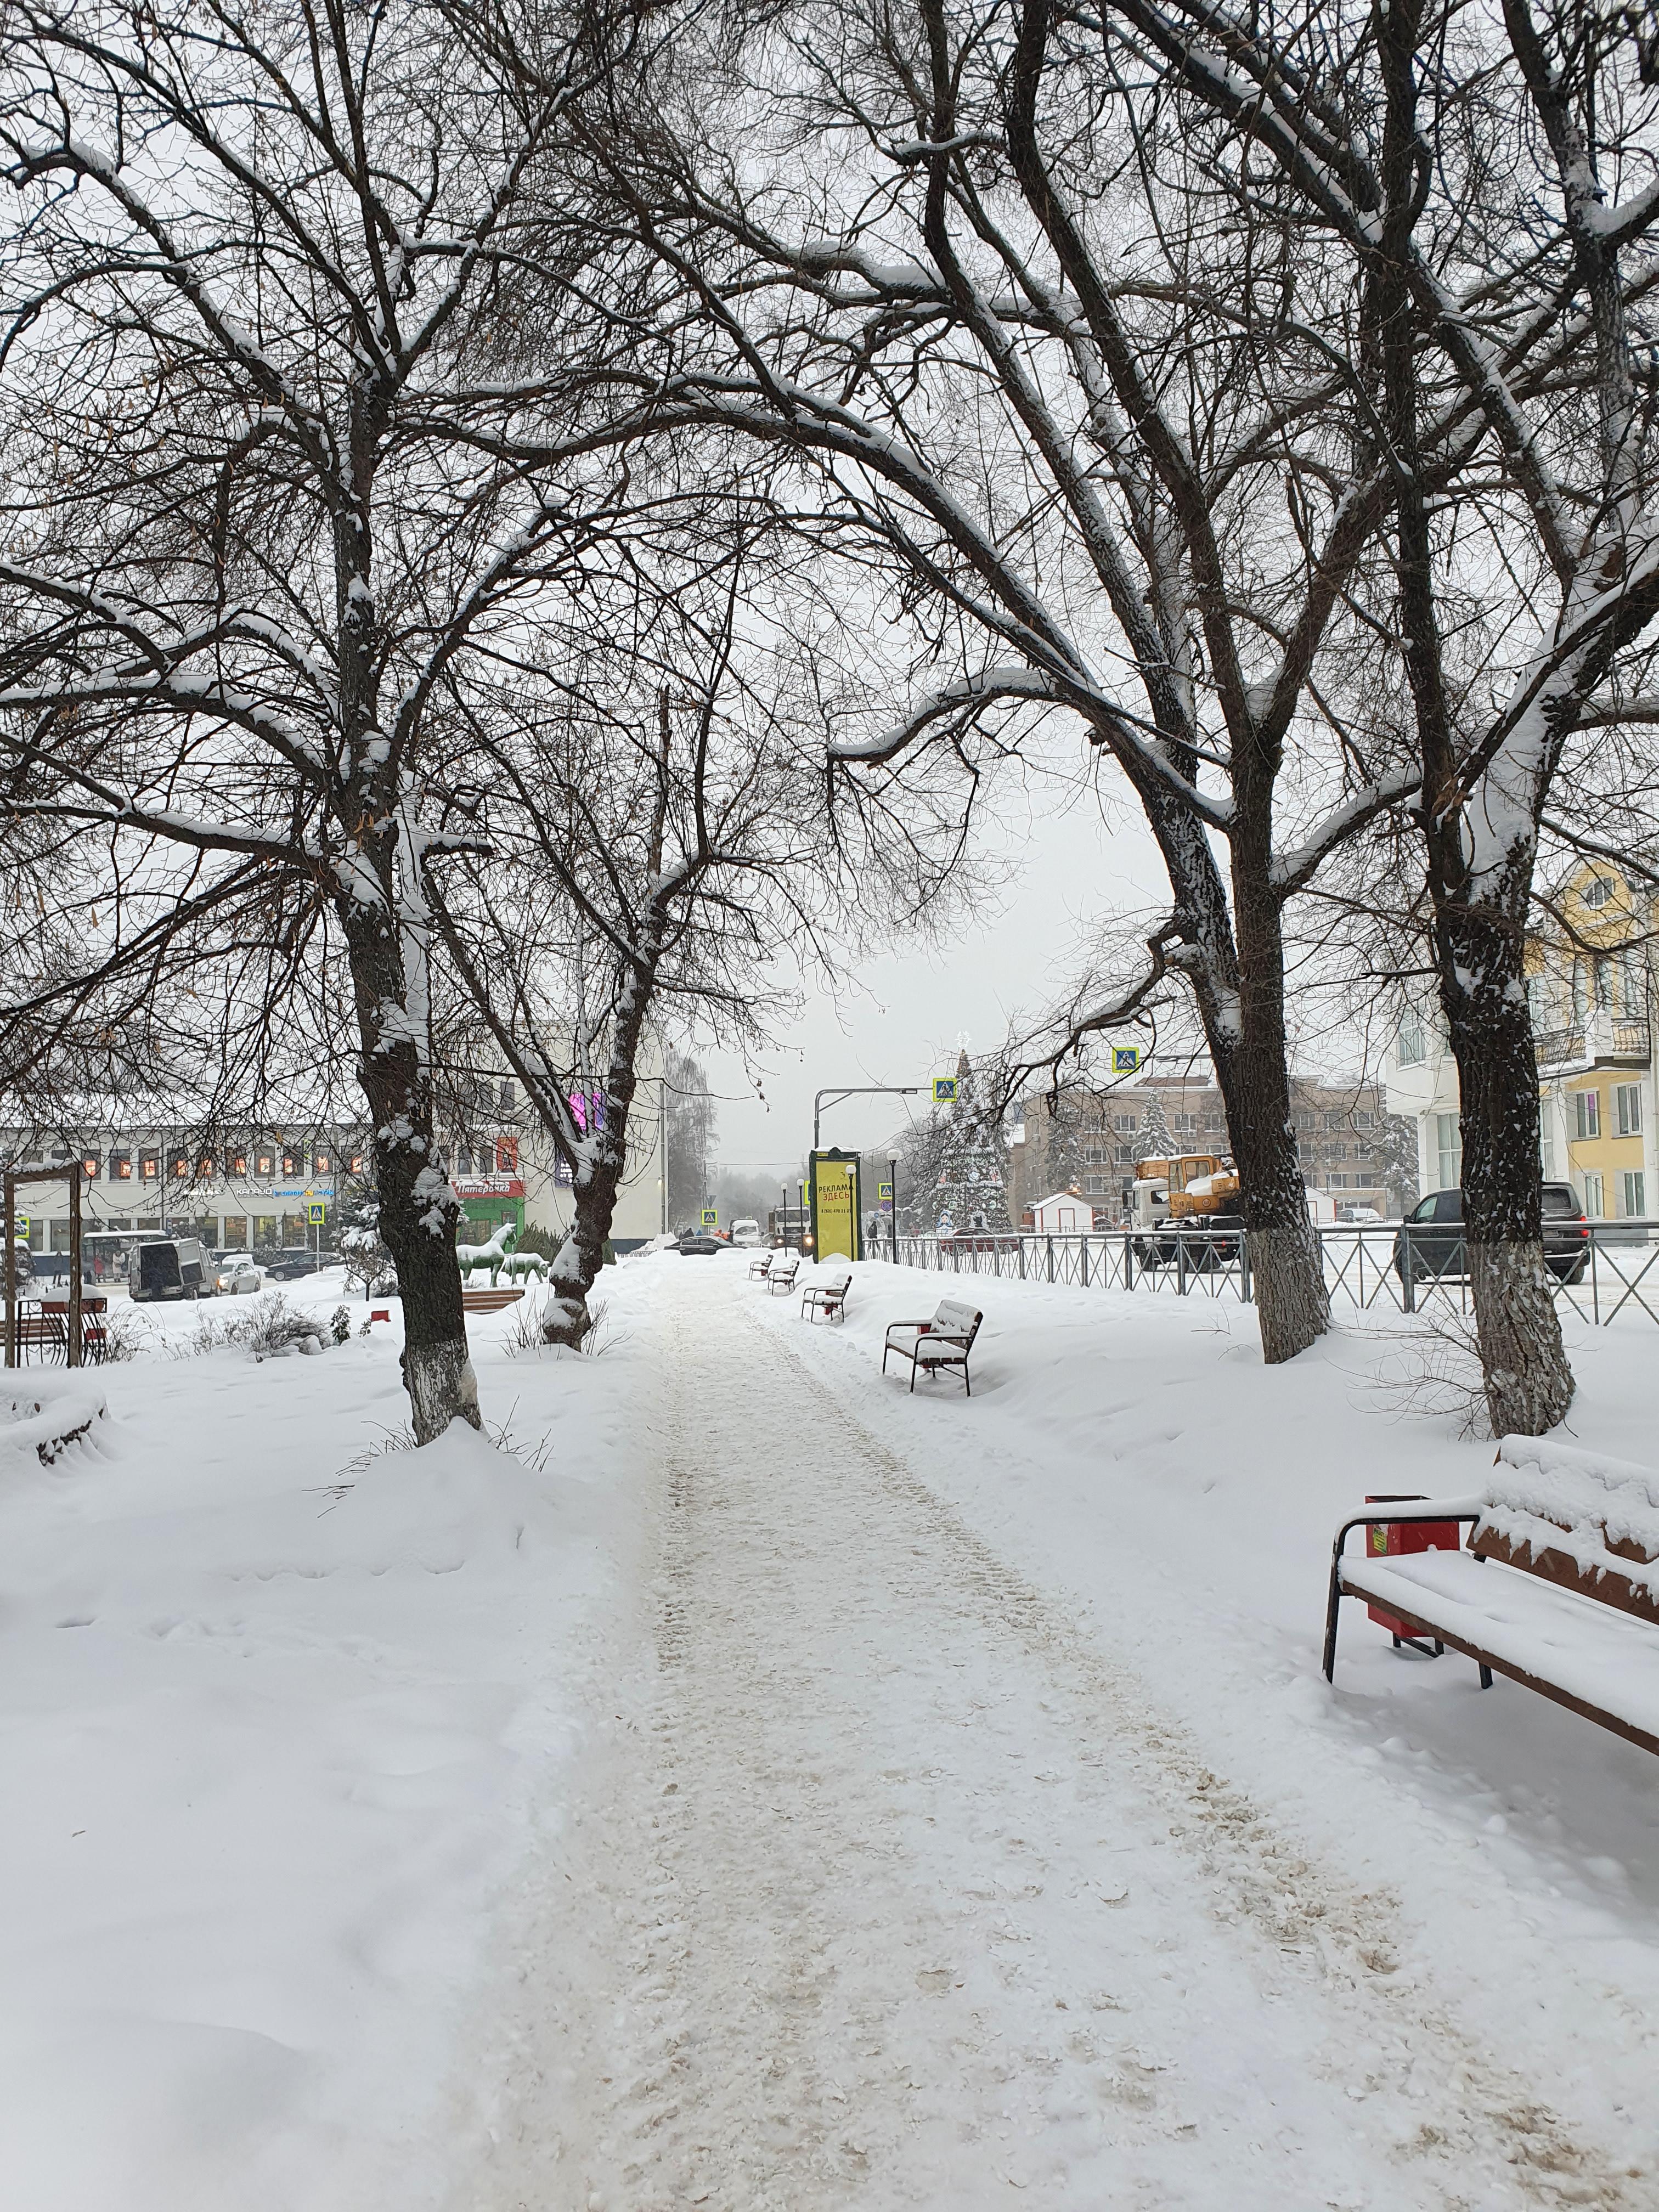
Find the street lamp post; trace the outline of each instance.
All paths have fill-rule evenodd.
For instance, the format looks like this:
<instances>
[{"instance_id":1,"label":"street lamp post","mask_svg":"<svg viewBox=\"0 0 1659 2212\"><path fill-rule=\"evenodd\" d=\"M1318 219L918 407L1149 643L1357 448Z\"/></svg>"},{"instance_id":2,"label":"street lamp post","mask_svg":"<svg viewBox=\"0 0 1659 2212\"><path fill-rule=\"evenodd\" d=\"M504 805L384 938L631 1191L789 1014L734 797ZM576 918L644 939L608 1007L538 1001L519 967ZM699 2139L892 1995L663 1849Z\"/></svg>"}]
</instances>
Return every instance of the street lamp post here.
<instances>
[{"instance_id":1,"label":"street lamp post","mask_svg":"<svg viewBox=\"0 0 1659 2212\"><path fill-rule=\"evenodd\" d=\"M897 1216L896 1158L890 1158L890 1237L893 1265L898 1265L897 1241Z\"/></svg>"},{"instance_id":2,"label":"street lamp post","mask_svg":"<svg viewBox=\"0 0 1659 2212\"><path fill-rule=\"evenodd\" d=\"M819 1148L821 1114L825 1103L839 1103L854 1096L875 1095L918 1095L923 1086L865 1085L822 1089L815 1094L814 1108L813 1152Z\"/></svg>"}]
</instances>

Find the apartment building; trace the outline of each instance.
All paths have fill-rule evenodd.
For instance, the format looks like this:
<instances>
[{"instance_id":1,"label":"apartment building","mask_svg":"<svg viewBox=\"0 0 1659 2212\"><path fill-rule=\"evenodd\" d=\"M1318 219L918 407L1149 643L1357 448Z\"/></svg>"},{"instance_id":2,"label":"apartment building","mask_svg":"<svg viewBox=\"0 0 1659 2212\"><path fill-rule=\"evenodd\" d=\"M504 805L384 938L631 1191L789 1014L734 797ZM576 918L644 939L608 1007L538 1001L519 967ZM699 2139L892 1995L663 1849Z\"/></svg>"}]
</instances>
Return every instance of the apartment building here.
<instances>
[{"instance_id":1,"label":"apartment building","mask_svg":"<svg viewBox=\"0 0 1659 2212\"><path fill-rule=\"evenodd\" d=\"M1559 933L1540 933L1528 943L1526 969L1539 1077L1540 1166L1545 1180L1571 1182L1591 1220L1645 1219L1659 1200L1659 1164L1655 1153L1650 938L1659 917L1659 904L1611 863L1599 860L1577 866L1559 895ZM1390 1110L1410 1116L1417 1126L1420 1186L1425 1191L1456 1187L1462 1177L1462 1144L1458 1075L1443 1031L1426 1015L1401 1023L1386 1079Z\"/></svg>"},{"instance_id":2,"label":"apartment building","mask_svg":"<svg viewBox=\"0 0 1659 2212\"><path fill-rule=\"evenodd\" d=\"M1229 1147L1224 1106L1218 1086L1197 1076L1156 1079L1101 1096L1079 1091L1063 1092L1053 1115L1043 1097L1027 1099L1012 1142L1011 1203L1021 1214L1052 1193L1075 1188L1090 1201L1103 1227L1126 1217L1136 1159L1164 1148L1156 1131L1153 1101L1176 1150L1225 1154ZM1409 1143L1391 1122L1381 1084L1370 1082L1335 1083L1299 1075L1291 1078L1292 1117L1304 1179L1310 1188L1328 1195L1341 1218L1361 1208L1395 1215L1416 1197Z\"/></svg>"}]
</instances>

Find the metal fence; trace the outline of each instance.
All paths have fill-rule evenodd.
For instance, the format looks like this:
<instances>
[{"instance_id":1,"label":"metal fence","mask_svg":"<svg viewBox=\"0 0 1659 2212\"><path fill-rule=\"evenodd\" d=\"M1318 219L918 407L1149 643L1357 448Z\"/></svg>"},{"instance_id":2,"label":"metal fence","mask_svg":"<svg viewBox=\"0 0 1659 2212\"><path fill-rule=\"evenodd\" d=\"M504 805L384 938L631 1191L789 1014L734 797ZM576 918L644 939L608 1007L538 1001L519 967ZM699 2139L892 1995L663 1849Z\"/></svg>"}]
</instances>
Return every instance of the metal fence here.
<instances>
[{"instance_id":1,"label":"metal fence","mask_svg":"<svg viewBox=\"0 0 1659 2212\"><path fill-rule=\"evenodd\" d=\"M899 1263L933 1271L1075 1286L1252 1302L1248 1236L1243 1232L1174 1227L1152 1231L1121 1230L1057 1235L1013 1233L951 1237L899 1236ZM1470 1310L1470 1289L1461 1243L1439 1231L1394 1224L1342 1224L1316 1229L1333 1305L1411 1313L1449 1304L1461 1312ZM1624 1314L1659 1323L1659 1223L1633 1220L1590 1224L1588 1237L1552 1257L1551 1279L1559 1304L1600 1327ZM884 1241L869 1256L890 1261L892 1248Z\"/></svg>"}]
</instances>

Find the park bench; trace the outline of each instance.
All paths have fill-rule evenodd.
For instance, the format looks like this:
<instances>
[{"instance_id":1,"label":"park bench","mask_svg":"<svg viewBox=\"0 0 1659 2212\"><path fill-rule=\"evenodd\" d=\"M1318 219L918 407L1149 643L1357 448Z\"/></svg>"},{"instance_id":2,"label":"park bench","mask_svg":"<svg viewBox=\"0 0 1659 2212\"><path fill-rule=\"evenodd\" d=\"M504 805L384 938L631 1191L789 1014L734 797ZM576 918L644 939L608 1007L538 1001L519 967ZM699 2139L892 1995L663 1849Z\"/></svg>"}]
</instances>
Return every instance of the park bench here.
<instances>
[{"instance_id":1,"label":"park bench","mask_svg":"<svg viewBox=\"0 0 1659 2212\"><path fill-rule=\"evenodd\" d=\"M1334 1680L1339 1609L1344 1595L1383 1609L1395 1632L1419 1650L1449 1646L1476 1662L1484 1690L1499 1673L1656 1754L1659 1745L1659 1474L1547 1439L1505 1437L1483 1492L1474 1498L1375 1504L1340 1527L1334 1545L1324 1649L1324 1672ZM1387 1554L1377 1540L1389 1530L1427 1522L1457 1524L1471 1530L1466 1545ZM1344 1556L1351 1530L1370 1525L1375 1531L1364 1557Z\"/></svg>"},{"instance_id":2,"label":"park bench","mask_svg":"<svg viewBox=\"0 0 1659 2212\"><path fill-rule=\"evenodd\" d=\"M66 1359L69 1341L67 1303L20 1302L14 1325L16 1332L17 1359L25 1364L34 1358L55 1360Z\"/></svg>"},{"instance_id":3,"label":"park bench","mask_svg":"<svg viewBox=\"0 0 1659 2212\"><path fill-rule=\"evenodd\" d=\"M913 1394L918 1368L933 1376L945 1368L959 1370L968 1395L972 1395L968 1358L983 1319L981 1312L959 1302L944 1299L931 1319L892 1322L886 1332L882 1367L884 1375L890 1352L909 1358L912 1369L909 1389Z\"/></svg>"},{"instance_id":4,"label":"park bench","mask_svg":"<svg viewBox=\"0 0 1659 2212\"><path fill-rule=\"evenodd\" d=\"M807 1286L802 1292L801 1316L814 1322L844 1321L846 1299L852 1285L851 1271L844 1271L822 1282Z\"/></svg>"},{"instance_id":5,"label":"park bench","mask_svg":"<svg viewBox=\"0 0 1659 2212\"><path fill-rule=\"evenodd\" d=\"M84 1297L82 1303L82 1363L100 1364L106 1358L108 1345L106 1325L107 1297L97 1296ZM50 1339L53 1358L66 1358L70 1339L70 1301L66 1298L40 1300L40 1313L55 1332Z\"/></svg>"},{"instance_id":6,"label":"park bench","mask_svg":"<svg viewBox=\"0 0 1659 2212\"><path fill-rule=\"evenodd\" d=\"M496 1312L521 1299L525 1293L520 1286L497 1285L488 1288L463 1289L462 1299L464 1312L484 1314Z\"/></svg>"},{"instance_id":7,"label":"park bench","mask_svg":"<svg viewBox=\"0 0 1659 2212\"><path fill-rule=\"evenodd\" d=\"M767 1279L774 1262L775 1254L769 1249L757 1255L750 1260L748 1273L750 1279Z\"/></svg>"},{"instance_id":8,"label":"park bench","mask_svg":"<svg viewBox=\"0 0 1659 2212\"><path fill-rule=\"evenodd\" d=\"M793 1289L800 1264L799 1254L791 1252L777 1255L765 1277L771 1295L787 1293Z\"/></svg>"}]
</instances>

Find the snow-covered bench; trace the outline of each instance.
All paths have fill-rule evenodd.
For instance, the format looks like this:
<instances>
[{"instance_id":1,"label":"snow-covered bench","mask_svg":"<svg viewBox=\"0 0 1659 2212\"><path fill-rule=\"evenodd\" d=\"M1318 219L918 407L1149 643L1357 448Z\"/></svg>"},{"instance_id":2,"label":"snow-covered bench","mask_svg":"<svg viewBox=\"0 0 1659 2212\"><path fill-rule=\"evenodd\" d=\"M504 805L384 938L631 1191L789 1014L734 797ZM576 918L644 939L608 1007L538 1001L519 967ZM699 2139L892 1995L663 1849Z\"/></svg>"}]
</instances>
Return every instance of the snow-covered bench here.
<instances>
[{"instance_id":1,"label":"snow-covered bench","mask_svg":"<svg viewBox=\"0 0 1659 2212\"><path fill-rule=\"evenodd\" d=\"M844 1321L846 1300L851 1287L852 1277L850 1270L843 1270L823 1281L807 1286L802 1293L801 1316L812 1321Z\"/></svg>"},{"instance_id":2,"label":"snow-covered bench","mask_svg":"<svg viewBox=\"0 0 1659 2212\"><path fill-rule=\"evenodd\" d=\"M769 1277L775 1255L769 1249L757 1255L750 1260L748 1272L749 1279L765 1280Z\"/></svg>"},{"instance_id":3,"label":"snow-covered bench","mask_svg":"<svg viewBox=\"0 0 1659 2212\"><path fill-rule=\"evenodd\" d=\"M793 1289L800 1263L799 1253L787 1252L775 1255L765 1278L772 1295L786 1293Z\"/></svg>"},{"instance_id":4,"label":"snow-covered bench","mask_svg":"<svg viewBox=\"0 0 1659 2212\"><path fill-rule=\"evenodd\" d=\"M1339 1607L1345 1595L1382 1607L1414 1634L1475 1660L1485 1688L1498 1672L1659 1754L1659 1473L1546 1439L1507 1437L1481 1496L1370 1509L1342 1524L1334 1541L1324 1650L1325 1674L1334 1680ZM1346 1538L1358 1526L1454 1522L1471 1528L1467 1547L1383 1556L1344 1557Z\"/></svg>"},{"instance_id":5,"label":"snow-covered bench","mask_svg":"<svg viewBox=\"0 0 1659 2212\"><path fill-rule=\"evenodd\" d=\"M982 1321L981 1312L957 1301L944 1299L931 1319L894 1322L887 1329L881 1370L884 1373L890 1352L904 1357L911 1361L910 1389L913 1393L918 1369L933 1375L945 1368L959 1370L968 1395L972 1395L968 1358Z\"/></svg>"}]
</instances>

